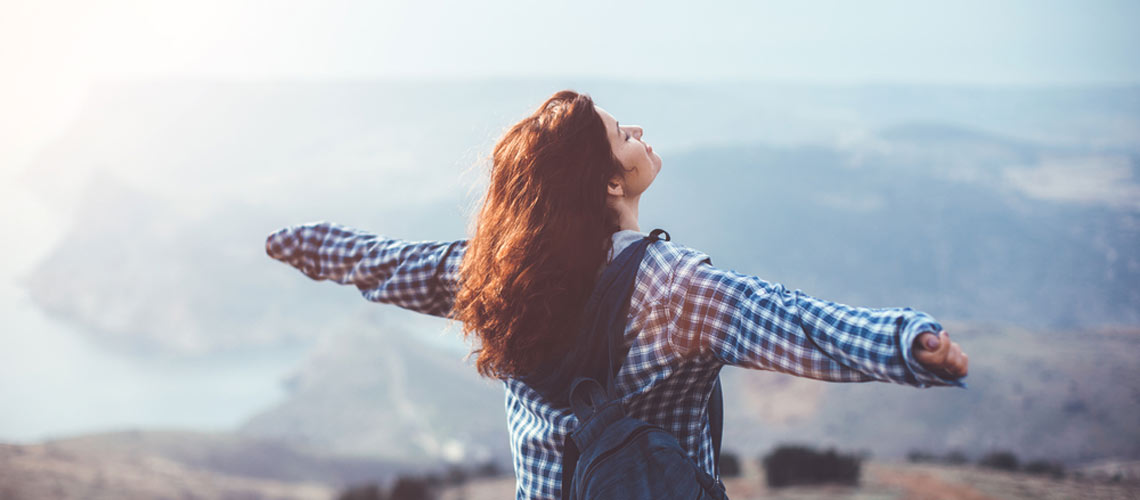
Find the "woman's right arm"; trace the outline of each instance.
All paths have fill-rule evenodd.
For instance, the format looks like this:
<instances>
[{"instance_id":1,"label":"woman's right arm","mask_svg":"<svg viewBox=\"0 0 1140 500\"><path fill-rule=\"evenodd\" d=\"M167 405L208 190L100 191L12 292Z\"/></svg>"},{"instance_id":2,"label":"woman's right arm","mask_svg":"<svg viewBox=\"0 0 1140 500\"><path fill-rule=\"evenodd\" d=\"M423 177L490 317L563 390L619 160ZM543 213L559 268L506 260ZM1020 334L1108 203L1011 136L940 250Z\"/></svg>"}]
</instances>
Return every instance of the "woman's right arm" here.
<instances>
[{"instance_id":1,"label":"woman's right arm","mask_svg":"<svg viewBox=\"0 0 1140 500\"><path fill-rule=\"evenodd\" d=\"M466 248L467 240L447 241L420 241L412 242L391 238L331 222L322 221L290 226L271 233L266 240L266 253L271 257L294 267L313 280L328 280L357 287L366 300L394 305L421 313L444 317L449 316L458 287L458 269Z\"/></svg>"},{"instance_id":2,"label":"woman's right arm","mask_svg":"<svg viewBox=\"0 0 1140 500\"><path fill-rule=\"evenodd\" d=\"M914 340L922 333L938 334L943 327L928 314L908 308L858 308L811 297L798 290L790 291L778 283L769 283L757 277L716 268L706 261L691 262L676 269L671 293L674 321L671 339L683 351L712 356L721 363L756 369L777 371L820 380L843 382L883 381L920 387L939 386L966 387L962 377L950 378L937 375L917 361L913 349Z\"/></svg>"}]
</instances>

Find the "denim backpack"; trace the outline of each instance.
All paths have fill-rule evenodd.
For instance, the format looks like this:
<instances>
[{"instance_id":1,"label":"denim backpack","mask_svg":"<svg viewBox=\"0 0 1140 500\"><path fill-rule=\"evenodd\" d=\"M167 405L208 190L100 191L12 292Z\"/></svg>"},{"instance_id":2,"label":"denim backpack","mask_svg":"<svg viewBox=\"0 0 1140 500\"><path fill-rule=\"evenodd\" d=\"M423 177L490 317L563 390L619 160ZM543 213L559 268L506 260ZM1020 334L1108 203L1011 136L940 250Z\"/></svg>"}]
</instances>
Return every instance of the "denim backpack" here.
<instances>
[{"instance_id":1,"label":"denim backpack","mask_svg":"<svg viewBox=\"0 0 1140 500\"><path fill-rule=\"evenodd\" d=\"M628 351L624 346L623 337L634 280L648 245L660 239L669 240L668 232L656 228L649 236L632 244L609 264L598 281L587 304L583 321L583 349L579 359L602 359L601 381L594 377L582 376L582 364L569 368L577 372L568 392L569 404L579 421L578 426L565 439L562 474L562 499L604 500L609 499L711 499L728 500L722 484L704 471L688 456L674 436L661 427L627 416L615 387L615 378ZM715 458L719 462L723 407L719 377L708 406ZM607 344L605 350L596 349L590 357L588 349L601 343Z\"/></svg>"}]
</instances>

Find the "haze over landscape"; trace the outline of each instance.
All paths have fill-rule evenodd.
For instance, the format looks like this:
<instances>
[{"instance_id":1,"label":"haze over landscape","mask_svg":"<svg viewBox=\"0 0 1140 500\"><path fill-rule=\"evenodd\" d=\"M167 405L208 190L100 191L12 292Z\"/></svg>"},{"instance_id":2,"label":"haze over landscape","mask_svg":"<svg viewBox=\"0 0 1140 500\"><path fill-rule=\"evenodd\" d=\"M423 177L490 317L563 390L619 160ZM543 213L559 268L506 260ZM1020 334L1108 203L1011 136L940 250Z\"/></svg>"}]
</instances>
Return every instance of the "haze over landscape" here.
<instances>
[{"instance_id":1,"label":"haze over landscape","mask_svg":"<svg viewBox=\"0 0 1140 500\"><path fill-rule=\"evenodd\" d=\"M831 300L870 306L911 305L961 327L962 343L993 346L975 349L973 382L970 390L916 394L881 386L911 404L962 406L992 391L1055 390L1052 384L1039 387L1009 356L1032 356L1015 332L1039 332L1035 347L1068 336L1105 359L1082 368L1083 358L1057 359L1050 369L1070 393L1049 410L1064 416L1066 404L1095 394L1089 371L1104 370L1102 383L1129 384L1138 378L1127 357L1114 369L1111 356L1134 346L1135 336L1099 333L1106 327L1135 328L1140 310L1136 172L1136 143L1128 136L1113 140L1089 127L1059 132L1032 126L1061 116L1116 124L1140 117L1137 90L1022 91L1003 109L1001 91L908 88L912 101L893 97L898 89L755 86L653 86L600 82L590 85L600 103L613 102L616 116L640 116L648 134L657 131L666 167L643 203L643 227L667 227L678 241L710 253L717 265L759 275ZM511 109L523 114L550 86L539 82L487 82L436 84L241 84L176 82L111 88L20 180L52 204L74 214L63 237L18 282L36 308L64 326L84 332L85 341L129 359L164 360L176 369L240 363L252 356L281 377L286 358L299 365L306 345L328 346L294 375L275 406L262 394L263 407L278 415L322 380L341 388L394 368L390 350L434 344L460 368L462 347L444 322L365 302L350 287L316 284L264 256L263 236L280 226L324 218L410 240L461 238L474 200L479 148L486 149L497 125L485 119ZM1104 394L1109 409L1085 401L1076 415L1055 423L1064 428L1092 413L1087 430L1108 425L1140 403L1135 387L1126 399ZM371 445L339 427L355 453L400 449L398 455L439 453L448 438L424 430L428 445ZM686 148L683 124L700 102L700 123L746 123L772 134L738 127L689 134ZM401 336L388 350L339 347L383 334ZM840 123L830 124L811 114L818 101L849 111ZM444 369L408 377L408 383L450 383ZM495 387L471 380L486 391L488 413L502 411ZM383 409L395 396L366 385L361 389ZM450 119L415 111L431 104L448 111ZM242 428L276 427L262 414ZM1135 440L1105 442L1133 454ZM356 366L337 379L324 372L332 367ZM445 405L456 400L432 389L440 398L420 406ZM1019 446L1046 446L1046 442L1026 434ZM362 395L349 392L340 405L363 403ZM1132 421L1124 418L1118 431L1136 433ZM830 386L825 391L848 394L860 389ZM315 415L312 426L329 425L329 416ZM489 416L481 429L498 429L499 422ZM1060 443L1054 452L1084 452ZM827 414L810 411L800 417L825 418ZM1047 418L1037 407L1026 418ZM985 370L990 358L1001 375ZM771 142L744 138L776 136Z\"/></svg>"},{"instance_id":2,"label":"haze over landscape","mask_svg":"<svg viewBox=\"0 0 1140 500\"><path fill-rule=\"evenodd\" d=\"M681 26L685 11L665 5L629 28L635 8L565 15L614 41L583 48L552 37L548 46L522 48L521 59L578 48L562 70L545 61L529 67L490 57L512 38L501 33L479 38L465 22L431 21L411 3L369 7L349 2L330 9L301 5L272 28L244 7L158 8L109 4L83 25L101 48L132 47L117 59L80 42L43 46L73 62L52 70L7 53L0 60L24 70L2 97L30 121L4 118L0 191L0 311L6 318L0 333L0 442L126 458L145 450L182 467L261 478L266 492L292 480L332 486L438 463L510 463L501 385L476 378L454 324L363 300L354 288L313 281L264 255L264 236L286 225L325 219L407 240L464 238L485 181L486 155L501 132L562 87L585 91L623 123L637 123L665 163L641 203L641 229L666 228L674 240L712 255L713 263L831 300L869 307L908 306L934 314L970 355L969 389L919 389L885 384L828 384L771 373L726 369L726 444L749 458L789 440L861 450L889 460L914 449L978 455L998 448L1076 466L1107 460L1140 461L1140 369L1135 361L1140 333L1140 64L1119 44L1140 41L1120 23L1137 9L1128 3L1094 2L1086 11L1013 2L1000 14L970 2L944 20L951 26L918 36L942 12L880 1L858 11L859 28L837 21L849 7L828 3L818 19L787 5L713 5L698 20L736 9L743 20L693 29L691 44L662 48L661 26ZM358 19L382 14L417 20L424 33L441 33L427 46L392 49L397 36L426 43L429 37L405 26L374 35ZM302 27L307 12L314 39L340 25L344 33L304 49L286 27ZM124 12L154 24L108 38ZM48 19L43 7L23 5L4 21ZM523 33L550 11L538 8L514 14ZM157 49L132 45L129 34L153 36ZM877 29L883 33L839 50L845 40ZM24 27L0 37L39 37ZM214 12L226 20L204 36ZM1037 21L1002 25L1018 15ZM775 53L800 48L799 58Z\"/></svg>"}]
</instances>

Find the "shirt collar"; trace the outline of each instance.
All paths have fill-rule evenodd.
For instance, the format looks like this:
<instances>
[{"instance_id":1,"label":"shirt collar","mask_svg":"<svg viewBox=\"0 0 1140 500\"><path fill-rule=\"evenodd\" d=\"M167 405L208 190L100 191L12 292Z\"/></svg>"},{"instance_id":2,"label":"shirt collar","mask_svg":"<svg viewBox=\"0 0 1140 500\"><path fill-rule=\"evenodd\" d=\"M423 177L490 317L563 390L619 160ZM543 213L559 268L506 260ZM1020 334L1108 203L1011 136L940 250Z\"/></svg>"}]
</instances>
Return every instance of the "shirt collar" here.
<instances>
[{"instance_id":1,"label":"shirt collar","mask_svg":"<svg viewBox=\"0 0 1140 500\"><path fill-rule=\"evenodd\" d=\"M620 254L626 247L640 239L648 236L648 234L631 229L616 231L612 236L613 242L613 246L607 258L607 264L613 260L613 258Z\"/></svg>"}]
</instances>

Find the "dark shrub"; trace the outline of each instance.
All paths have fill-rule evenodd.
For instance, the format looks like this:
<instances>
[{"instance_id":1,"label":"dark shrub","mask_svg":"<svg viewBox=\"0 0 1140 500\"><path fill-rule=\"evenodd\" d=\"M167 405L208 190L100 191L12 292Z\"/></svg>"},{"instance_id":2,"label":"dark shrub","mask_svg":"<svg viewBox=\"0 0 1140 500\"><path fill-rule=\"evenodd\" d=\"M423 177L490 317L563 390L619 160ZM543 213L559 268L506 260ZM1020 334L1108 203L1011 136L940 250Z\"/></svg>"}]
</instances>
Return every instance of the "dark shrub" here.
<instances>
[{"instance_id":1,"label":"dark shrub","mask_svg":"<svg viewBox=\"0 0 1140 500\"><path fill-rule=\"evenodd\" d=\"M720 475L723 477L736 477L740 476L742 471L739 459L736 454L728 453L722 453L719 461Z\"/></svg>"},{"instance_id":2,"label":"dark shrub","mask_svg":"<svg viewBox=\"0 0 1140 500\"><path fill-rule=\"evenodd\" d=\"M1023 467L1025 472L1033 474L1048 475L1056 478L1060 478L1064 477L1064 467L1062 464L1045 460L1037 460L1028 463Z\"/></svg>"},{"instance_id":3,"label":"dark shrub","mask_svg":"<svg viewBox=\"0 0 1140 500\"><path fill-rule=\"evenodd\" d=\"M1087 412L1088 410L1087 404L1083 400L1077 399L1073 399L1066 402L1063 406L1063 411L1069 415L1073 415Z\"/></svg>"},{"instance_id":4,"label":"dark shrub","mask_svg":"<svg viewBox=\"0 0 1140 500\"><path fill-rule=\"evenodd\" d=\"M804 446L781 446L763 458L763 462L767 479L767 484L771 487L780 487L798 484L815 484L830 483L858 485L861 462L859 458L851 455L838 455L833 448L821 453Z\"/></svg>"},{"instance_id":5,"label":"dark shrub","mask_svg":"<svg viewBox=\"0 0 1140 500\"><path fill-rule=\"evenodd\" d=\"M939 455L915 449L911 449L906 455L907 461L913 463L942 463L954 465L960 465L970 462L964 453L958 450L953 450L943 455Z\"/></svg>"},{"instance_id":6,"label":"dark shrub","mask_svg":"<svg viewBox=\"0 0 1140 500\"><path fill-rule=\"evenodd\" d=\"M908 462L915 463L931 462L934 458L934 455L920 450L912 449L907 453L906 457Z\"/></svg>"},{"instance_id":7,"label":"dark shrub","mask_svg":"<svg viewBox=\"0 0 1140 500\"><path fill-rule=\"evenodd\" d=\"M421 478L421 480L424 484L430 488L438 488L445 485L445 476L441 473L432 473L426 475Z\"/></svg>"},{"instance_id":8,"label":"dark shrub","mask_svg":"<svg viewBox=\"0 0 1140 500\"><path fill-rule=\"evenodd\" d=\"M492 460L489 460L474 467L474 468L471 472L471 477L482 478L490 478L502 476L502 471L497 463Z\"/></svg>"},{"instance_id":9,"label":"dark shrub","mask_svg":"<svg viewBox=\"0 0 1140 500\"><path fill-rule=\"evenodd\" d=\"M969 461L965 454L958 450L953 450L946 454L943 458L943 462L948 464L955 465L960 465L968 463Z\"/></svg>"},{"instance_id":10,"label":"dark shrub","mask_svg":"<svg viewBox=\"0 0 1140 500\"><path fill-rule=\"evenodd\" d=\"M1009 451L994 451L983 457L978 463L980 466L1009 471L1014 471L1018 470L1018 459L1014 453Z\"/></svg>"},{"instance_id":11,"label":"dark shrub","mask_svg":"<svg viewBox=\"0 0 1140 500\"><path fill-rule=\"evenodd\" d=\"M447 484L452 485L459 485L465 483L468 478L468 472L463 468L457 465L452 465L446 470L444 477Z\"/></svg>"},{"instance_id":12,"label":"dark shrub","mask_svg":"<svg viewBox=\"0 0 1140 500\"><path fill-rule=\"evenodd\" d=\"M336 500L384 500L387 498L377 484L367 484L348 488L339 494Z\"/></svg>"},{"instance_id":13,"label":"dark shrub","mask_svg":"<svg viewBox=\"0 0 1140 500\"><path fill-rule=\"evenodd\" d=\"M431 487L425 479L413 477L402 477L398 478L391 492L390 497L391 500L433 500L435 497Z\"/></svg>"}]
</instances>

